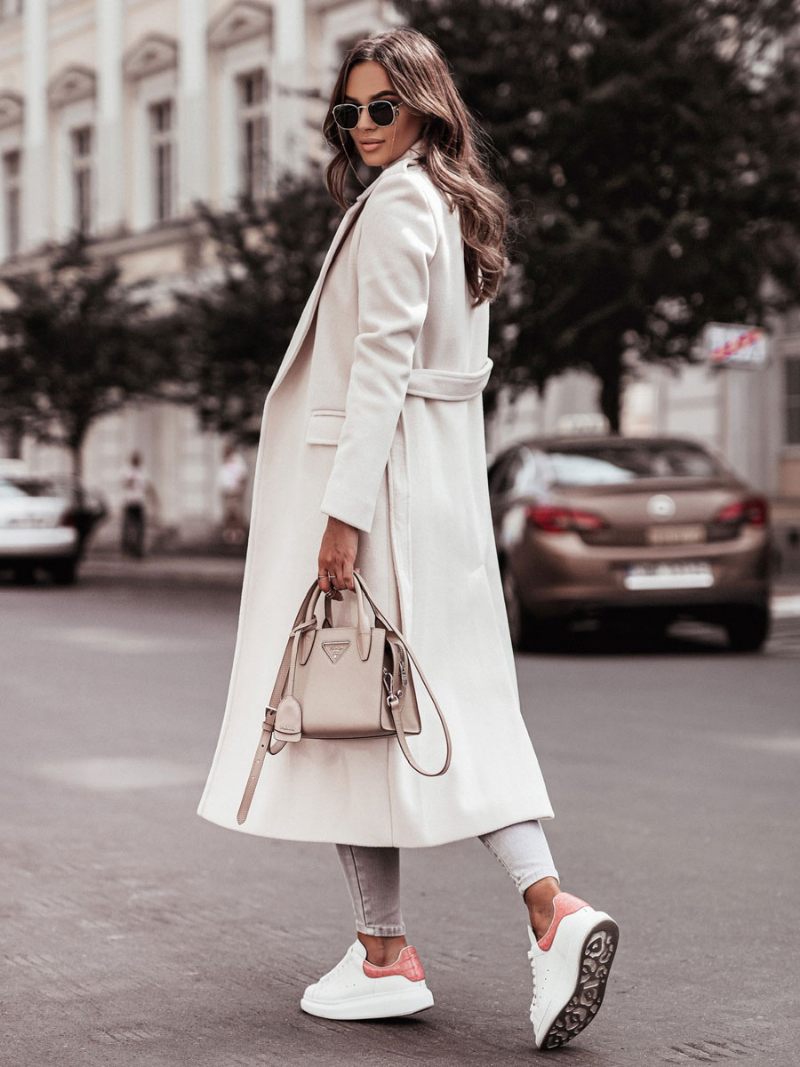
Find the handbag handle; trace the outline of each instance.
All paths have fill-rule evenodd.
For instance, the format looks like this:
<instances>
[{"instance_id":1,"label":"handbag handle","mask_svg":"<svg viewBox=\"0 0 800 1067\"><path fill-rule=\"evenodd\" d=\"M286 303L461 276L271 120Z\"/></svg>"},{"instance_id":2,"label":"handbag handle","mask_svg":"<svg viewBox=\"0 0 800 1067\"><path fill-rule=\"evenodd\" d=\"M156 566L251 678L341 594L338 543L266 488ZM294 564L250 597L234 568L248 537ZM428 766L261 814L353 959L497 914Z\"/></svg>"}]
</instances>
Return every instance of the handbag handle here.
<instances>
[{"instance_id":1,"label":"handbag handle","mask_svg":"<svg viewBox=\"0 0 800 1067\"><path fill-rule=\"evenodd\" d=\"M356 584L355 590L357 606L357 637L356 641L359 655L362 661L368 660L371 644L371 628L364 604L364 600L360 586ZM317 602L322 591L316 580L310 600L307 596L304 603L308 600L308 604L305 614L303 624L306 630L311 629L312 620L314 630L319 628L315 613ZM326 598L326 619L329 619L329 610L330 598Z\"/></svg>"}]
</instances>

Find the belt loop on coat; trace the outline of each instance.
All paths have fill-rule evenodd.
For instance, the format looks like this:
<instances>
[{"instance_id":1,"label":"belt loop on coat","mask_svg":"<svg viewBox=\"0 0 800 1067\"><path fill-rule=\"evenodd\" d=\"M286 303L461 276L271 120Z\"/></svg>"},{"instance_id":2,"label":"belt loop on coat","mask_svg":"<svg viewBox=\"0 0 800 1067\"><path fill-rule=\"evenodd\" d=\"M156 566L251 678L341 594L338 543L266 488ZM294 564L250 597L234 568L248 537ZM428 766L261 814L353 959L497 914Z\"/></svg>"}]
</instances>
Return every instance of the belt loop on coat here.
<instances>
[{"instance_id":1,"label":"belt loop on coat","mask_svg":"<svg viewBox=\"0 0 800 1067\"><path fill-rule=\"evenodd\" d=\"M411 371L407 390L408 394L433 399L453 401L470 399L483 391L491 374L493 363L492 359L487 357L486 361L478 371L470 372L461 372L446 370L437 370L429 368L414 368Z\"/></svg>"}]
</instances>

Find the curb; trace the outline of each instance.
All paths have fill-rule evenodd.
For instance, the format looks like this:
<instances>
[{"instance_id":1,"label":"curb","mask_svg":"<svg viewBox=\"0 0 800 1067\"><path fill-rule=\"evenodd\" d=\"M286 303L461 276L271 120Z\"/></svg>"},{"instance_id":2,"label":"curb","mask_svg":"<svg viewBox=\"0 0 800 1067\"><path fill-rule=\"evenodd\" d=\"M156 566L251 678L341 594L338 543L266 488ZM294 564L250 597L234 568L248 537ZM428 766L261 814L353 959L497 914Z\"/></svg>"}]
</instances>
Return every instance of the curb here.
<instances>
[{"instance_id":1,"label":"curb","mask_svg":"<svg viewBox=\"0 0 800 1067\"><path fill-rule=\"evenodd\" d=\"M99 580L106 582L116 580L144 585L164 584L177 585L208 585L231 588L241 588L244 571L244 559L211 558L207 557L190 558L145 558L141 560L106 559L88 557L80 568L80 578L87 580Z\"/></svg>"},{"instance_id":2,"label":"curb","mask_svg":"<svg viewBox=\"0 0 800 1067\"><path fill-rule=\"evenodd\" d=\"M800 591L793 593L784 592L771 596L771 616L775 619L800 618Z\"/></svg>"},{"instance_id":3,"label":"curb","mask_svg":"<svg viewBox=\"0 0 800 1067\"><path fill-rule=\"evenodd\" d=\"M115 580L145 585L209 586L241 590L245 562L243 558L201 556L149 557L139 560L114 557L90 556L83 563L79 574L84 580L110 582ZM776 619L800 618L800 575L797 581L779 581L771 598L772 617Z\"/></svg>"}]
</instances>

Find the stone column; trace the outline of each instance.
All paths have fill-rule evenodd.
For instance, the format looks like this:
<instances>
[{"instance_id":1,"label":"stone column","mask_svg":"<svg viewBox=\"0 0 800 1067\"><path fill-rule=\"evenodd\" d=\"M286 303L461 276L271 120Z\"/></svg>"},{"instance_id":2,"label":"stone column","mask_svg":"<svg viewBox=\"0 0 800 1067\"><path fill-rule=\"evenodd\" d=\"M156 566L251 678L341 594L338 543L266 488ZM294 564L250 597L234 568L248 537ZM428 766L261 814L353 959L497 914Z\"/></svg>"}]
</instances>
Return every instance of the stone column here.
<instances>
[{"instance_id":1,"label":"stone column","mask_svg":"<svg viewBox=\"0 0 800 1067\"><path fill-rule=\"evenodd\" d=\"M100 233L117 231L125 222L126 165L124 142L124 115L123 98L124 84L122 64L123 22L123 0L95 0L95 12L97 35L98 86L97 91L96 150L97 228Z\"/></svg>"},{"instance_id":2,"label":"stone column","mask_svg":"<svg viewBox=\"0 0 800 1067\"><path fill-rule=\"evenodd\" d=\"M207 30L207 0L180 0L180 32L178 122L178 160L179 178L178 209L180 214L188 213L194 199L207 199L209 194L208 128L209 122Z\"/></svg>"},{"instance_id":3,"label":"stone column","mask_svg":"<svg viewBox=\"0 0 800 1067\"><path fill-rule=\"evenodd\" d=\"M47 147L48 135L48 111L46 89L48 77L47 0L26 0L23 29L24 77L24 100L22 212L22 228L21 243L23 249L32 249L44 242L49 236L50 204L49 172Z\"/></svg>"},{"instance_id":4,"label":"stone column","mask_svg":"<svg viewBox=\"0 0 800 1067\"><path fill-rule=\"evenodd\" d=\"M298 173L305 163L307 134L305 128L306 104L303 92L308 89L306 50L305 0L282 0L275 10L274 79L271 101L271 117L275 132L272 144L275 155L273 162L273 178L286 169Z\"/></svg>"}]
</instances>

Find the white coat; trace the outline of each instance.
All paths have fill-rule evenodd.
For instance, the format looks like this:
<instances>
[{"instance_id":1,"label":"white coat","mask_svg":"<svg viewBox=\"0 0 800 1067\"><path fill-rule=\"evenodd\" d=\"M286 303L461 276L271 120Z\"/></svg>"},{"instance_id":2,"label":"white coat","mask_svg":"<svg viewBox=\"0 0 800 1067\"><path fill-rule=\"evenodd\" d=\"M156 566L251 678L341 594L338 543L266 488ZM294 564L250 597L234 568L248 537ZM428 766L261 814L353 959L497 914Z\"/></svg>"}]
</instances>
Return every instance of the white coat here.
<instances>
[{"instance_id":1,"label":"white coat","mask_svg":"<svg viewBox=\"0 0 800 1067\"><path fill-rule=\"evenodd\" d=\"M487 303L471 308L458 218L417 160L420 141L380 172L344 215L265 402L255 475L250 533L230 687L217 747L197 813L222 827L273 838L385 846L429 846L474 836L523 820L553 818L553 810L521 711L489 504L481 392L489 376ZM301 599L316 575L318 551L329 514L360 529L356 563L383 612L398 622L445 714L452 737L452 764L444 776L427 778L410 768L393 737L352 740L303 740L266 759L246 822L239 826L236 816L287 637ZM441 766L445 748L435 712L417 683L423 730L408 740L419 762L430 770ZM354 614L354 594L332 602L334 625Z\"/></svg>"}]
</instances>

